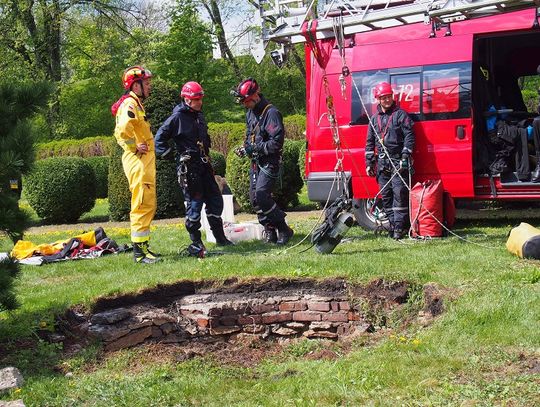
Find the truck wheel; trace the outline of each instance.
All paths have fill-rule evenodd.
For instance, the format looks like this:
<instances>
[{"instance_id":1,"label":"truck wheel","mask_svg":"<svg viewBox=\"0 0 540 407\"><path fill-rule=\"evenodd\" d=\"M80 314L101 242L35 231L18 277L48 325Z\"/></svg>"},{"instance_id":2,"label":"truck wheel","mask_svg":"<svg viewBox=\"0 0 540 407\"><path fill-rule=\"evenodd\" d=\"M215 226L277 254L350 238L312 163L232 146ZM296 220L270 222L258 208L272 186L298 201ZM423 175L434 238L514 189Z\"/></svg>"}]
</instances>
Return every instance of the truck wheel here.
<instances>
[{"instance_id":1,"label":"truck wheel","mask_svg":"<svg viewBox=\"0 0 540 407\"><path fill-rule=\"evenodd\" d=\"M385 229L389 229L389 223L382 207L382 203L380 199L375 200L373 199L353 199L353 212L359 226L366 230L375 230L382 225ZM382 219L377 220L375 214L375 209L374 205L376 205L380 213L379 218L382 214Z\"/></svg>"}]
</instances>

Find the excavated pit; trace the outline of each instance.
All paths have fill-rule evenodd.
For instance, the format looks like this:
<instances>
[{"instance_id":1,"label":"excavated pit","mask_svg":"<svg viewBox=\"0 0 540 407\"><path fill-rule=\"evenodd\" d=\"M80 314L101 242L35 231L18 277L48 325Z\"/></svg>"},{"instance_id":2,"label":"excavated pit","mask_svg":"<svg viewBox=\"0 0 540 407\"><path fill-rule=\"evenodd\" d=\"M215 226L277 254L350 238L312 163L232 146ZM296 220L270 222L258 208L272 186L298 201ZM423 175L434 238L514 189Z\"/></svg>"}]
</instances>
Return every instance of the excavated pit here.
<instances>
[{"instance_id":1,"label":"excavated pit","mask_svg":"<svg viewBox=\"0 0 540 407\"><path fill-rule=\"evenodd\" d=\"M350 284L344 279L315 280L311 279L268 279L243 282L232 279L224 282L206 281L198 282L184 281L169 285L163 285L140 293L99 299L90 313L85 314L70 310L64 320L64 331L78 332L78 337L90 337L102 341L105 351L113 351L145 343L172 344L214 343L219 342L233 343L238 340L248 338L273 341L299 337L338 340L360 334L368 334L397 323L404 323L414 318L428 320L444 310L441 292L433 284L422 287L404 281L391 282L380 279L363 286ZM411 298L415 299L416 305L411 307Z\"/></svg>"}]
</instances>

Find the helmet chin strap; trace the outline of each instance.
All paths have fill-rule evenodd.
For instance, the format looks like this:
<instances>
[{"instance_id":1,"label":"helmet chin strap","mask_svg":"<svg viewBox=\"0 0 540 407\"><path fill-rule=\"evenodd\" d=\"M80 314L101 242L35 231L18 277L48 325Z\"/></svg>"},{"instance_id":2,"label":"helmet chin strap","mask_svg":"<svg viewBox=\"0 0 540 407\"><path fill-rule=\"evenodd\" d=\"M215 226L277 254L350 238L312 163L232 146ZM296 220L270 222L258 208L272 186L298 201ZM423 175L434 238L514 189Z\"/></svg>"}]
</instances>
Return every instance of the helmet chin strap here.
<instances>
[{"instance_id":1,"label":"helmet chin strap","mask_svg":"<svg viewBox=\"0 0 540 407\"><path fill-rule=\"evenodd\" d=\"M143 84L143 80L141 79L136 82L140 84L141 94L142 95L136 95L143 99L143 100L147 98L147 95L145 93Z\"/></svg>"},{"instance_id":2,"label":"helmet chin strap","mask_svg":"<svg viewBox=\"0 0 540 407\"><path fill-rule=\"evenodd\" d=\"M191 111L195 112L199 112L203 109L199 109L199 110L193 108L191 104L193 99L184 98L184 102L188 107ZM189 104L188 102L189 100Z\"/></svg>"}]
</instances>

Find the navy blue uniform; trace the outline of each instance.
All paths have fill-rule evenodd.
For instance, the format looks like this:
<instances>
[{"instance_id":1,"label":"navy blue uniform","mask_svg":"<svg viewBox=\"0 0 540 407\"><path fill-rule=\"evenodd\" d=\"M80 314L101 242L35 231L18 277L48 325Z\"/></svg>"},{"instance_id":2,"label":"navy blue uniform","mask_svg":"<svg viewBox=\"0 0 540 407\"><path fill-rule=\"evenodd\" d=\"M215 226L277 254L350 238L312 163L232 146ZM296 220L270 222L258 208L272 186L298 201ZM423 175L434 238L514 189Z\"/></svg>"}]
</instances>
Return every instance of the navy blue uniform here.
<instances>
[{"instance_id":1,"label":"navy blue uniform","mask_svg":"<svg viewBox=\"0 0 540 407\"><path fill-rule=\"evenodd\" d=\"M177 168L186 204L186 219L185 226L193 242L201 242L200 222L202 207L206 203L206 212L209 224L217 241L224 237L221 215L223 210L223 198L214 177L214 172L208 156L211 142L208 132L208 127L202 112L195 111L182 102L173 109L173 113L161 126L155 136L156 156L164 158L173 154L173 148L177 152L176 156ZM180 158L183 154L192 157L184 164L180 163ZM173 139L173 146L168 142Z\"/></svg>"},{"instance_id":2,"label":"navy blue uniform","mask_svg":"<svg viewBox=\"0 0 540 407\"><path fill-rule=\"evenodd\" d=\"M260 223L267 228L275 228L289 230L285 224L285 213L281 210L272 197L272 191L279 174L285 132L281 113L261 95L261 99L252 110L247 110L246 121L246 137L244 145L247 151L253 151L252 164L250 171L250 201L256 212Z\"/></svg>"},{"instance_id":3,"label":"navy blue uniform","mask_svg":"<svg viewBox=\"0 0 540 407\"><path fill-rule=\"evenodd\" d=\"M384 209L390 223L391 230L405 230L408 214L408 189L399 175L395 173L394 167L399 169L399 161L403 158L409 159L414 149L415 138L413 130L413 122L405 111L397 107L395 104L385 113L379 104L377 114L372 116L368 131L365 150L366 166L374 167L377 163L377 181L381 190L381 195ZM408 181L408 174L402 173L403 180ZM384 144L385 150L381 144L381 139Z\"/></svg>"}]
</instances>

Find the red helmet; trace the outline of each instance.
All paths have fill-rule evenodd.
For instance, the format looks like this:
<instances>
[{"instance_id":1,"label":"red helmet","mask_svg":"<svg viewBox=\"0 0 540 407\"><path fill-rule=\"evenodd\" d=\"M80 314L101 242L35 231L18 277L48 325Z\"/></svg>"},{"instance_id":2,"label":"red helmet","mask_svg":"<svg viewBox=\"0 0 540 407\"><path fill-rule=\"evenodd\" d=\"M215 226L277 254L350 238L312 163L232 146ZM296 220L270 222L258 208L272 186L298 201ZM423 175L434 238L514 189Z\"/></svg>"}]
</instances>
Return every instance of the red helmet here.
<instances>
[{"instance_id":1,"label":"red helmet","mask_svg":"<svg viewBox=\"0 0 540 407\"><path fill-rule=\"evenodd\" d=\"M152 73L147 69L141 66L133 66L128 68L124 71L122 79L123 85L126 90L130 90L134 82L143 80L148 79L152 77Z\"/></svg>"},{"instance_id":2,"label":"red helmet","mask_svg":"<svg viewBox=\"0 0 540 407\"><path fill-rule=\"evenodd\" d=\"M191 81L184 84L181 90L181 94L180 94L182 98L186 98L191 100L195 100L200 99L205 96L204 95L204 91L202 87L199 83L192 81Z\"/></svg>"},{"instance_id":3,"label":"red helmet","mask_svg":"<svg viewBox=\"0 0 540 407\"><path fill-rule=\"evenodd\" d=\"M375 86L374 91L374 97L378 99L379 98L386 95L391 95L394 93L390 84L386 82L381 82Z\"/></svg>"},{"instance_id":4,"label":"red helmet","mask_svg":"<svg viewBox=\"0 0 540 407\"><path fill-rule=\"evenodd\" d=\"M236 89L232 91L233 96L235 96L237 103L241 103L246 102L252 100L259 90L259 87L256 81L252 77L244 80L238 85Z\"/></svg>"}]
</instances>

